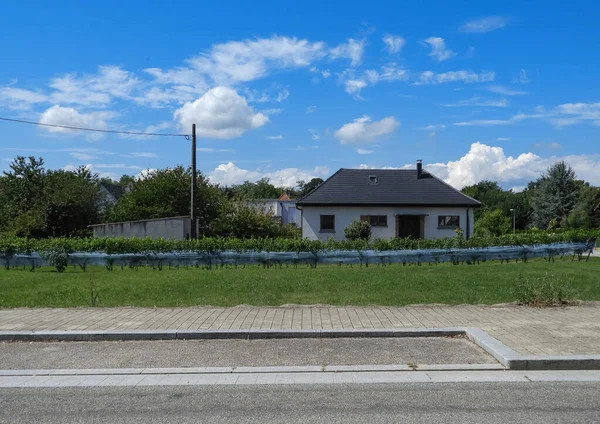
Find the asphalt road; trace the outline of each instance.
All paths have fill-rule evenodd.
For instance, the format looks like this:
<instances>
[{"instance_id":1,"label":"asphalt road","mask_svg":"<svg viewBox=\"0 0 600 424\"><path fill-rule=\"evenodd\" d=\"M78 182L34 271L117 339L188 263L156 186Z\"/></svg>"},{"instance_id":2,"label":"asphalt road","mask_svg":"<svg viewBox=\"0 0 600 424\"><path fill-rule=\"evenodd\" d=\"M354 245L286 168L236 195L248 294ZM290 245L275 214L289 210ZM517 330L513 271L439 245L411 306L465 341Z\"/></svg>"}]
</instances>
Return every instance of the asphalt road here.
<instances>
[{"instance_id":1,"label":"asphalt road","mask_svg":"<svg viewBox=\"0 0 600 424\"><path fill-rule=\"evenodd\" d=\"M85 423L215 423L366 423L496 423L589 423L600 422L600 383L499 383L461 384L350 385L324 386L255 386L161 387L126 389L117 388L69 389L0 389L0 423L78 424Z\"/></svg>"},{"instance_id":2,"label":"asphalt road","mask_svg":"<svg viewBox=\"0 0 600 424\"><path fill-rule=\"evenodd\" d=\"M382 365L399 364L496 363L494 359L474 344L463 338L365 338L297 339L248 340L140 341L112 342L66 342L0 343L0 367L4 369L96 368L194 367L309 365L317 366L328 365Z\"/></svg>"}]
</instances>

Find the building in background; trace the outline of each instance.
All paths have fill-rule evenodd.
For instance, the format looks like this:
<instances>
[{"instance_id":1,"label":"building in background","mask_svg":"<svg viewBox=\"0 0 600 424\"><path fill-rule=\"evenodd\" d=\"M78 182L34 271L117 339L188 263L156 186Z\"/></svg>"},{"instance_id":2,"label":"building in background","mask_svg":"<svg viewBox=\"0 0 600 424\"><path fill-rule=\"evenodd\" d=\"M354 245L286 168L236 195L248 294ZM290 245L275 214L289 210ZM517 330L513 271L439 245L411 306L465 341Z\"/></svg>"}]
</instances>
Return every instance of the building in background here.
<instances>
[{"instance_id":1,"label":"building in background","mask_svg":"<svg viewBox=\"0 0 600 424\"><path fill-rule=\"evenodd\" d=\"M277 199L260 199L252 200L247 202L248 206L256 208L266 214L270 214L279 222L283 225L292 224L300 227L301 223L301 217L296 207L296 200L292 200L285 192Z\"/></svg>"}]
</instances>

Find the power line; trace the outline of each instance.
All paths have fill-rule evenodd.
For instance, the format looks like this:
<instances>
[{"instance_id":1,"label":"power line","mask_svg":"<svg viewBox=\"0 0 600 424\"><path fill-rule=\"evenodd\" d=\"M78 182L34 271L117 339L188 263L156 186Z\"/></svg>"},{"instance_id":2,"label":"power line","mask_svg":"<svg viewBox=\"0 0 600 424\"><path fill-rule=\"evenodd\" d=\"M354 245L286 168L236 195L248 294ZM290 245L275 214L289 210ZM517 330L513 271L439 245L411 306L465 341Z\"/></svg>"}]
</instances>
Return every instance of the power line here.
<instances>
[{"instance_id":1,"label":"power line","mask_svg":"<svg viewBox=\"0 0 600 424\"><path fill-rule=\"evenodd\" d=\"M46 124L38 122L22 120L7 118L0 117L0 120L19 123L42 126L68 129L82 131L98 132L107 133L121 134L134 135L155 136L176 137L184 137L189 140L189 134L164 133L151 133L141 132L127 131L109 130L88 128L68 126L51 124Z\"/></svg>"}]
</instances>

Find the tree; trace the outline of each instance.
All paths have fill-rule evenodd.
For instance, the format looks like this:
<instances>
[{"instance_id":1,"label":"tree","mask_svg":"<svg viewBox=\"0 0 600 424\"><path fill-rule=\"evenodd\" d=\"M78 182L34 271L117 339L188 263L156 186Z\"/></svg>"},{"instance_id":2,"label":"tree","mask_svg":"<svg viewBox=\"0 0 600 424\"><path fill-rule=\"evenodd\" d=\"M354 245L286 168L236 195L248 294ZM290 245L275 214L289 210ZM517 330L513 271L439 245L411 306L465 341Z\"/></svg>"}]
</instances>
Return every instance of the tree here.
<instances>
[{"instance_id":1,"label":"tree","mask_svg":"<svg viewBox=\"0 0 600 424\"><path fill-rule=\"evenodd\" d=\"M104 221L113 222L182 216L190 216L191 169L179 166L174 168L169 168L152 171L144 178L139 178L133 181L129 188L107 212ZM201 232L206 231L211 221L217 217L223 198L218 186L211 184L205 175L198 173L197 186L195 197L196 214Z\"/></svg>"},{"instance_id":2,"label":"tree","mask_svg":"<svg viewBox=\"0 0 600 424\"><path fill-rule=\"evenodd\" d=\"M577 205L568 217L567 220L567 226L570 228L600 228L600 187L583 186L580 191L580 197Z\"/></svg>"},{"instance_id":3,"label":"tree","mask_svg":"<svg viewBox=\"0 0 600 424\"><path fill-rule=\"evenodd\" d=\"M215 236L240 238L263 237L296 237L300 235L298 229L290 225L284 226L279 222L275 221L273 215L247 205L242 202L230 201L225 201L222 205L217 218L212 221L209 227L209 234Z\"/></svg>"},{"instance_id":4,"label":"tree","mask_svg":"<svg viewBox=\"0 0 600 424\"><path fill-rule=\"evenodd\" d=\"M482 202L483 207L475 209L474 216L476 223L485 213L500 209L505 216L512 215L512 208L515 214L515 225L516 229L526 229L530 224L532 211L530 203L531 191L515 192L511 190L503 190L497 182L485 180L471 186L467 186L462 189L463 193Z\"/></svg>"},{"instance_id":5,"label":"tree","mask_svg":"<svg viewBox=\"0 0 600 424\"><path fill-rule=\"evenodd\" d=\"M349 240L368 240L371 236L371 227L369 222L357 220L352 222L344 229L344 233L345 237Z\"/></svg>"},{"instance_id":6,"label":"tree","mask_svg":"<svg viewBox=\"0 0 600 424\"><path fill-rule=\"evenodd\" d=\"M323 179L316 177L318 178L313 178L308 182L302 181L304 180L297 181L297 184L300 190L299 191L298 195L299 197L303 197L305 196L324 182Z\"/></svg>"},{"instance_id":7,"label":"tree","mask_svg":"<svg viewBox=\"0 0 600 424\"><path fill-rule=\"evenodd\" d=\"M474 234L479 237L499 236L510 232L512 227L511 218L505 215L501 209L497 209L492 211L487 211L475 222Z\"/></svg>"},{"instance_id":8,"label":"tree","mask_svg":"<svg viewBox=\"0 0 600 424\"><path fill-rule=\"evenodd\" d=\"M575 173L569 165L562 161L552 166L535 184L536 188L532 198L532 206L533 210L532 223L535 227L544 229L558 227L567 225L567 218L574 208L578 199L579 192L581 184L577 183L575 177Z\"/></svg>"},{"instance_id":9,"label":"tree","mask_svg":"<svg viewBox=\"0 0 600 424\"><path fill-rule=\"evenodd\" d=\"M281 194L282 190L270 183L270 179L265 177L254 183L246 180L243 184L232 187L233 190L238 198L246 200L267 199L277 199Z\"/></svg>"}]
</instances>

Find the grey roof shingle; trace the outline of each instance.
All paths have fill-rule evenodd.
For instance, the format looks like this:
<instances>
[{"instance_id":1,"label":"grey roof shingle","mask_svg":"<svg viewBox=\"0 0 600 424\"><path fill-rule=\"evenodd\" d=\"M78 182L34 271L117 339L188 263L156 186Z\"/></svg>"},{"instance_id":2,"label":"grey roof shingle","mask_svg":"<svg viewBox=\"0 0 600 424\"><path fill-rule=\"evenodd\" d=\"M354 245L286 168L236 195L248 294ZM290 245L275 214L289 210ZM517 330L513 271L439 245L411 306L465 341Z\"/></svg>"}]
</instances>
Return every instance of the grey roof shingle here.
<instances>
[{"instance_id":1,"label":"grey roof shingle","mask_svg":"<svg viewBox=\"0 0 600 424\"><path fill-rule=\"evenodd\" d=\"M417 179L417 171L413 169L392 170L386 169L346 169L342 168L334 174L321 185L297 202L298 206L309 205L397 205L466 206L479 207L481 203L457 190L431 174L423 170L422 179ZM376 185L370 182L369 176L377 176L377 181Z\"/></svg>"}]
</instances>

